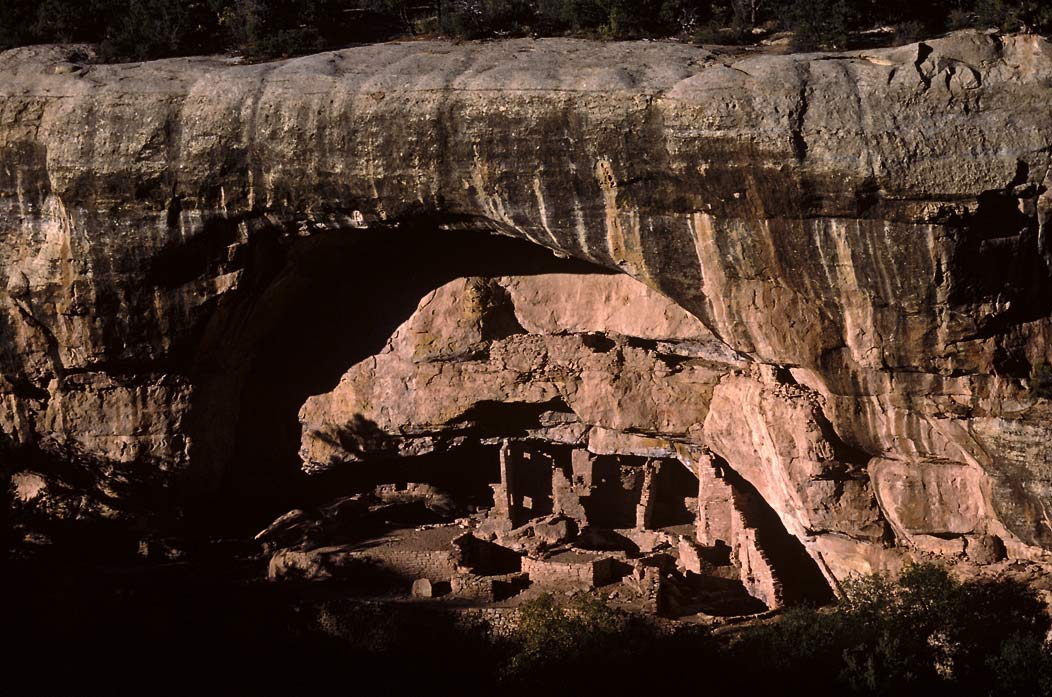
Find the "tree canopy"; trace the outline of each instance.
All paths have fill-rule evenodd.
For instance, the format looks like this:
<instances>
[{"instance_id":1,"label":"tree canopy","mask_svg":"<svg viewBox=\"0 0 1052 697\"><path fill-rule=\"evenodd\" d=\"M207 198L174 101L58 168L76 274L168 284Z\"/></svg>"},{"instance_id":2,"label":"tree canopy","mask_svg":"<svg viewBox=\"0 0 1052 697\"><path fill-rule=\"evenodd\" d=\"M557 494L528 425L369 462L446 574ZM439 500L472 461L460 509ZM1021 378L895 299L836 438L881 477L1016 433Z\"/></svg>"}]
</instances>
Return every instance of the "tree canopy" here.
<instances>
[{"instance_id":1,"label":"tree canopy","mask_svg":"<svg viewBox=\"0 0 1052 697\"><path fill-rule=\"evenodd\" d=\"M518 36L572 35L616 39L675 37L705 43L750 43L783 31L792 32L795 49L844 48L862 39L864 31L884 26L883 41L902 42L953 29L971 27L1052 33L1052 4L1039 0L4 0L0 5L0 49L35 43L82 42L98 43L100 59L110 62L206 53L234 52L257 60L388 39L407 34L443 35L466 39Z\"/></svg>"}]
</instances>

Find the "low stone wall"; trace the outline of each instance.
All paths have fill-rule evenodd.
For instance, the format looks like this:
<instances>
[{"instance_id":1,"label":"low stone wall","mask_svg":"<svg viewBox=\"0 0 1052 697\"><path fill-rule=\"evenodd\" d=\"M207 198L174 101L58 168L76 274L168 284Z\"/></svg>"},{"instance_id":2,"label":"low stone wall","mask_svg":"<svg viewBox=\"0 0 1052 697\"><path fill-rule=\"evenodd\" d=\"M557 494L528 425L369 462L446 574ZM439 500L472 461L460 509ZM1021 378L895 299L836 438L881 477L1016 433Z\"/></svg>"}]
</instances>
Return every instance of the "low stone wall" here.
<instances>
[{"instance_id":1,"label":"low stone wall","mask_svg":"<svg viewBox=\"0 0 1052 697\"><path fill-rule=\"evenodd\" d=\"M468 627L475 627L480 621L494 638L508 637L519 627L521 614L517 608L482 608L467 610L454 610L461 626Z\"/></svg>"},{"instance_id":2,"label":"low stone wall","mask_svg":"<svg viewBox=\"0 0 1052 697\"><path fill-rule=\"evenodd\" d=\"M392 572L411 578L423 578L448 581L457 573L452 551L426 551L377 548L349 553L350 557L375 563Z\"/></svg>"},{"instance_id":3,"label":"low stone wall","mask_svg":"<svg viewBox=\"0 0 1052 697\"><path fill-rule=\"evenodd\" d=\"M527 557L522 559L522 569L529 577L532 583L542 586L556 586L593 587L604 585L615 580L615 559L608 557L599 557L593 558L587 555L578 555L571 552L547 559L535 559Z\"/></svg>"},{"instance_id":4,"label":"low stone wall","mask_svg":"<svg viewBox=\"0 0 1052 697\"><path fill-rule=\"evenodd\" d=\"M472 574L460 574L453 577L451 582L452 594L458 598L475 600L487 602L496 602L511 597L528 585L530 581L526 574L517 573L494 576L483 576Z\"/></svg>"},{"instance_id":5,"label":"low stone wall","mask_svg":"<svg viewBox=\"0 0 1052 697\"><path fill-rule=\"evenodd\" d=\"M297 578L307 580L323 580L337 578L352 579L370 567L409 579L424 578L432 580L449 581L457 572L453 551L427 551L379 547L363 550L352 550L345 547L324 547L306 551L289 549L276 552L271 558L268 568L268 577L272 580Z\"/></svg>"}]
</instances>

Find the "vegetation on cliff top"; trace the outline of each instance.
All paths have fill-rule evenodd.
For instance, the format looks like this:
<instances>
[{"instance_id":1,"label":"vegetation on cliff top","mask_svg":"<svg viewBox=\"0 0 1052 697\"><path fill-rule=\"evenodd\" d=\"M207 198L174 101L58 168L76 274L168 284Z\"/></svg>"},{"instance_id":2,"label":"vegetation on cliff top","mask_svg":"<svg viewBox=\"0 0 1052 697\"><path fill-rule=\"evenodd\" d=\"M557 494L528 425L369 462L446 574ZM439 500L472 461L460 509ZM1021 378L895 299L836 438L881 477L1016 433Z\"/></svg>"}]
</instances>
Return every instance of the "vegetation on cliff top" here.
<instances>
[{"instance_id":1,"label":"vegetation on cliff top","mask_svg":"<svg viewBox=\"0 0 1052 697\"><path fill-rule=\"evenodd\" d=\"M99 44L101 60L133 60L228 51L256 59L271 58L408 35L444 35L462 38L573 35L615 39L675 37L706 43L753 43L783 31L791 32L795 49L843 48L861 40L903 42L952 29L972 27L1052 33L1052 5L1042 0L195 0L4 0L0 5L0 49L45 42L90 42ZM863 31L886 26L884 34L863 36Z\"/></svg>"}]
</instances>

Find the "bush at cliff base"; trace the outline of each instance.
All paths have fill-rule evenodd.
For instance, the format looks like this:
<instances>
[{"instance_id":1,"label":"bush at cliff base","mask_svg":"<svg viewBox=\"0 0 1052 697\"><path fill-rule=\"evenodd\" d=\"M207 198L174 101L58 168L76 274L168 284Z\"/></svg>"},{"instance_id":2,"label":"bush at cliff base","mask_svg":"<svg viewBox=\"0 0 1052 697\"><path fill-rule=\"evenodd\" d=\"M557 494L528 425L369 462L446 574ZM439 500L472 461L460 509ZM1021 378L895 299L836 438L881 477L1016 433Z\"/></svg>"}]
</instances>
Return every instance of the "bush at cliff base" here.
<instances>
[{"instance_id":1,"label":"bush at cliff base","mask_svg":"<svg viewBox=\"0 0 1052 697\"><path fill-rule=\"evenodd\" d=\"M1032 588L1010 579L955 580L945 569L928 563L907 567L897 581L883 575L856 577L844 584L845 598L832 612L805 608L789 610L778 622L746 631L731 650L732 662L751 665L790 684L814 683L817 674L847 694L887 695L922 694L1035 695L1052 693L1052 658L1045 640L1051 625L1047 609Z\"/></svg>"}]
</instances>

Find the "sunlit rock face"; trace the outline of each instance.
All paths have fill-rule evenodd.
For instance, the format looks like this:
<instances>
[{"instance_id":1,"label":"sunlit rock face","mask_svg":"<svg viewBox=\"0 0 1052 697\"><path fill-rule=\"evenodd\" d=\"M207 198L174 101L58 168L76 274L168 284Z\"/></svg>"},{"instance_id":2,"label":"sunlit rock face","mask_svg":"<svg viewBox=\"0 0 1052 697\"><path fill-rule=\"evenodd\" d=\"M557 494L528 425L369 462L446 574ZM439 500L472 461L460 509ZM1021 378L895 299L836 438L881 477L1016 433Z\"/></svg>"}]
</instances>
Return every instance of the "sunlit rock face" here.
<instances>
[{"instance_id":1,"label":"sunlit rock face","mask_svg":"<svg viewBox=\"0 0 1052 697\"><path fill-rule=\"evenodd\" d=\"M350 369L333 392L309 399L299 414L305 430L301 456L309 468L327 468L388 450L409 455L451 448L469 437L498 438L521 429L535 431L538 439L581 445L610 438L609 431L626 440L623 449L631 451L634 440L666 456L675 453L674 439L689 443L706 418L712 392L723 374L745 363L726 350L698 320L652 290L624 275L546 274L526 277L457 279L426 296L412 317L396 331L383 351Z\"/></svg>"},{"instance_id":2,"label":"sunlit rock face","mask_svg":"<svg viewBox=\"0 0 1052 697\"><path fill-rule=\"evenodd\" d=\"M164 517L208 493L282 489L301 458L308 470L366 467L374 457L456 448L463 440L522 436L612 452L652 452L693 461L716 456L748 482L833 580L855 570L895 567L912 554L967 555L997 536L1011 557L1041 558L1052 546L1048 510L1052 486L1049 205L1052 45L1039 37L966 34L904 47L831 55L727 56L684 45L547 40L455 45L439 42L374 45L256 66L212 57L102 67L72 48L36 47L0 53L0 414L10 469L77 495L91 515ZM521 254L464 241L471 230L501 232L592 266L515 268Z\"/></svg>"}]
</instances>

